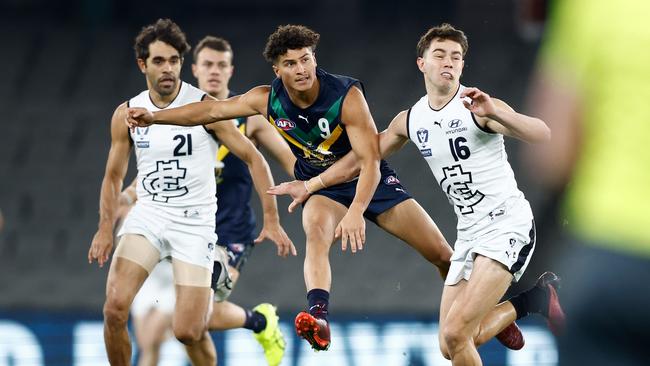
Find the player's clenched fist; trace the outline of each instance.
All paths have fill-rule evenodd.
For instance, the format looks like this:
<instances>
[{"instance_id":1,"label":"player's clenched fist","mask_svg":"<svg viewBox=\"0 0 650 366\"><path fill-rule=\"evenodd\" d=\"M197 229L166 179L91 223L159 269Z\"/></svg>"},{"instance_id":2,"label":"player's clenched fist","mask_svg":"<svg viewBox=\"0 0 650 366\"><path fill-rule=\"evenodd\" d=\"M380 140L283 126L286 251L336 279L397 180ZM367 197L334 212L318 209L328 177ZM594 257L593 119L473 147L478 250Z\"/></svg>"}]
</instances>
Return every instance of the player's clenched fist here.
<instances>
[{"instance_id":1,"label":"player's clenched fist","mask_svg":"<svg viewBox=\"0 0 650 366\"><path fill-rule=\"evenodd\" d=\"M146 127L153 124L153 113L145 108L139 107L133 108L127 108L126 118L126 122L128 126L132 128L135 127Z\"/></svg>"}]
</instances>

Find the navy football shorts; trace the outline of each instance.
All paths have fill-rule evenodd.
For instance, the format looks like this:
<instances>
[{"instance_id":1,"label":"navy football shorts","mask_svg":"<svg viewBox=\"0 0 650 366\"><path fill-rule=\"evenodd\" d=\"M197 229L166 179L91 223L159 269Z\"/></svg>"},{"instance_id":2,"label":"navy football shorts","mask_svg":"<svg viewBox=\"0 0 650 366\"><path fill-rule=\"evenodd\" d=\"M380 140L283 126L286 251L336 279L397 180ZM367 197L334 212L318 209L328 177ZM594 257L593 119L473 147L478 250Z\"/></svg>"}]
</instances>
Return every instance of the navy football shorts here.
<instances>
[{"instance_id":1,"label":"navy football shorts","mask_svg":"<svg viewBox=\"0 0 650 366\"><path fill-rule=\"evenodd\" d=\"M380 181L368 207L364 214L366 218L376 223L377 216L406 200L412 198L401 184L395 171L389 167L387 163L382 160L380 167L381 177ZM336 185L322 189L314 193L314 195L322 195L342 204L348 208L353 200L356 192L357 180Z\"/></svg>"}]
</instances>

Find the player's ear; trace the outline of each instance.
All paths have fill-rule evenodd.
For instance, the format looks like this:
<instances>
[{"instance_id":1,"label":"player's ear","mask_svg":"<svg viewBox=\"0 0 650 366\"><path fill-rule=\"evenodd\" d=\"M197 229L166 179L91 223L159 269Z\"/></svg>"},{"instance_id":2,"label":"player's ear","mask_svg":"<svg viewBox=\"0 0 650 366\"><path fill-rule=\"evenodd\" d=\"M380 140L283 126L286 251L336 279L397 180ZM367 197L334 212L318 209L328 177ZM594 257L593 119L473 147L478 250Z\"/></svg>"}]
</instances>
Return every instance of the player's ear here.
<instances>
[{"instance_id":1,"label":"player's ear","mask_svg":"<svg viewBox=\"0 0 650 366\"><path fill-rule=\"evenodd\" d=\"M280 76L279 71L279 67L275 64L273 64L272 67L274 73L277 78L281 77Z\"/></svg>"},{"instance_id":2,"label":"player's ear","mask_svg":"<svg viewBox=\"0 0 650 366\"><path fill-rule=\"evenodd\" d=\"M194 63L192 63L191 68L193 76L198 79L197 74L197 65Z\"/></svg>"},{"instance_id":3,"label":"player's ear","mask_svg":"<svg viewBox=\"0 0 650 366\"><path fill-rule=\"evenodd\" d=\"M423 57L419 57L416 59L416 63L417 65L419 70L424 73L425 72L424 67L424 59Z\"/></svg>"},{"instance_id":4,"label":"player's ear","mask_svg":"<svg viewBox=\"0 0 650 366\"><path fill-rule=\"evenodd\" d=\"M144 73L145 73L146 69L146 61L140 58L138 58L137 61L138 66L141 72Z\"/></svg>"},{"instance_id":5,"label":"player's ear","mask_svg":"<svg viewBox=\"0 0 650 366\"><path fill-rule=\"evenodd\" d=\"M314 65L317 66L317 61L315 51L312 55L314 61Z\"/></svg>"}]
</instances>

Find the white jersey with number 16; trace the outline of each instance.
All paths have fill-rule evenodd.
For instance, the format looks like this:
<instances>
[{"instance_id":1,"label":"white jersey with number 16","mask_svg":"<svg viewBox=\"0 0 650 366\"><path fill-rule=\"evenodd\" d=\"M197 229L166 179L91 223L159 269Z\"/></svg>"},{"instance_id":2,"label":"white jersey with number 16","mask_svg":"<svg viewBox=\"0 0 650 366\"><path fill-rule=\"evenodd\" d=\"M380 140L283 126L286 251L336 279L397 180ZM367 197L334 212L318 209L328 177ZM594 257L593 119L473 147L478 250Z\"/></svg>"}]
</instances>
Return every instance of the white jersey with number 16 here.
<instances>
[{"instance_id":1,"label":"white jersey with number 16","mask_svg":"<svg viewBox=\"0 0 650 366\"><path fill-rule=\"evenodd\" d=\"M518 187L508 160L501 134L491 132L478 125L474 115L464 107L460 95L464 88L462 84L457 92L447 105L438 110L431 108L426 95L419 100L408 112L407 121L407 129L409 137L418 148L450 202L454 207L458 220L458 238L470 239L485 232L492 221L498 216L505 215L508 207L515 204L529 206Z\"/></svg>"}]
</instances>

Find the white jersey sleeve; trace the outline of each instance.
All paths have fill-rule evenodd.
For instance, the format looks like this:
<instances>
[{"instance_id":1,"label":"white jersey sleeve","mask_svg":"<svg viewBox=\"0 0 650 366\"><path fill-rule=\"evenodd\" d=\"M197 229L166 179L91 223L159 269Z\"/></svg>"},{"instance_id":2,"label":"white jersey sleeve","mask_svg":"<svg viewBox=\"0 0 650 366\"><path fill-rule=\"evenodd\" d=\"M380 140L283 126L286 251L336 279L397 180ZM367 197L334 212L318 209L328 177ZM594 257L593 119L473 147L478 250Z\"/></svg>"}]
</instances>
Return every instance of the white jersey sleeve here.
<instances>
[{"instance_id":1,"label":"white jersey sleeve","mask_svg":"<svg viewBox=\"0 0 650 366\"><path fill-rule=\"evenodd\" d=\"M465 86L461 86L449 103L439 110L432 109L425 94L408 112L407 121L407 129L410 140L415 144L426 161L440 186L453 206L458 220L458 237L469 239L478 233L485 230L490 220L495 215L505 214L501 210L510 200L525 200L523 194L518 188L513 172L507 158L502 135L488 131L479 125L474 116L463 104L460 95Z\"/></svg>"},{"instance_id":2,"label":"white jersey sleeve","mask_svg":"<svg viewBox=\"0 0 650 366\"><path fill-rule=\"evenodd\" d=\"M160 208L178 208L187 207L216 206L216 191L215 174L217 143L214 137L202 126L153 125L145 128L135 128L130 134L134 144L137 162L137 195L139 204L150 205ZM167 108L177 107L202 100L206 93L182 81L178 96ZM150 100L149 91L146 90L128 101L129 107L143 107L151 111L161 110Z\"/></svg>"}]
</instances>

